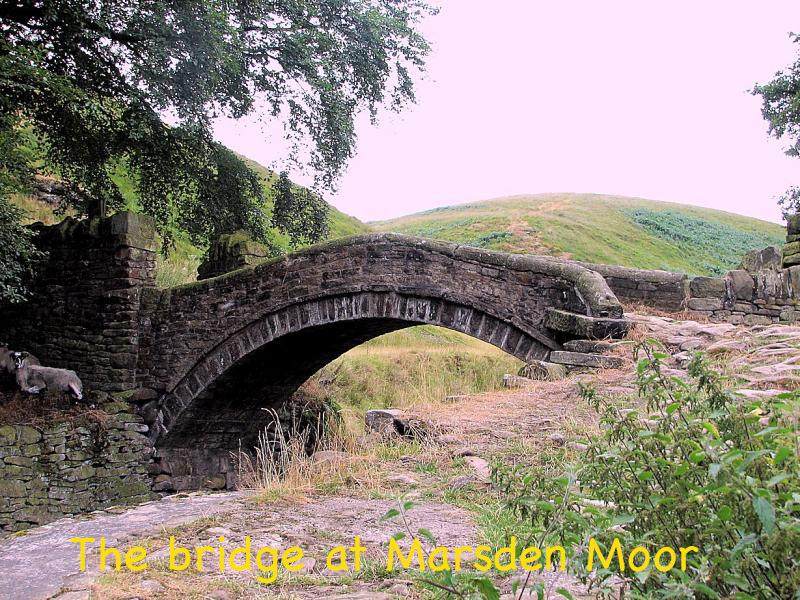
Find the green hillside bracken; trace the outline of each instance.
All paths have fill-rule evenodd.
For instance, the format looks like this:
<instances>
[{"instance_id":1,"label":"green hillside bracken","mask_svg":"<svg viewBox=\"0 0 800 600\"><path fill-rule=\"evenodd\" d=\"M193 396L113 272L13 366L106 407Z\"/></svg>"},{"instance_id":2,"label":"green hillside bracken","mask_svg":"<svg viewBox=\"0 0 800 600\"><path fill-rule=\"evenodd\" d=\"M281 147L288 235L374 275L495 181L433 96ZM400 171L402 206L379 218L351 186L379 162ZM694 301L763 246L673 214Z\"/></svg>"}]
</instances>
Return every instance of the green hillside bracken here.
<instances>
[{"instance_id":1,"label":"green hillside bracken","mask_svg":"<svg viewBox=\"0 0 800 600\"><path fill-rule=\"evenodd\" d=\"M440 208L383 222L370 223L376 230L397 232L451 241L479 247L511 252L554 255L592 262L709 275L717 274L737 266L742 255L752 249L783 243L786 231L780 225L721 211L679 204L605 195L561 193L511 197Z\"/></svg>"}]
</instances>

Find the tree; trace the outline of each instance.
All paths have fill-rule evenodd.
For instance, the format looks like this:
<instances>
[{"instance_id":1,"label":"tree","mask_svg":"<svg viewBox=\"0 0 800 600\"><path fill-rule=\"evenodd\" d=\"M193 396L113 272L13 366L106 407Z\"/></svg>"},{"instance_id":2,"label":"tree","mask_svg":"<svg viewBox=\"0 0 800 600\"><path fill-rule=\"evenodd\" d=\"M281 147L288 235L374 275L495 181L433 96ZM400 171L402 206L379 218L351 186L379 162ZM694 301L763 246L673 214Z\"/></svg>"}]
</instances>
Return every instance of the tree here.
<instances>
[{"instance_id":1,"label":"tree","mask_svg":"<svg viewBox=\"0 0 800 600\"><path fill-rule=\"evenodd\" d=\"M11 118L7 115L0 115L0 299L11 301L19 301L25 298L26 291L24 282L32 273L41 255L31 242L32 232L20 225L20 210L8 202L7 195L20 191L31 175L28 165L31 157L24 152L20 132L1 126Z\"/></svg>"},{"instance_id":2,"label":"tree","mask_svg":"<svg viewBox=\"0 0 800 600\"><path fill-rule=\"evenodd\" d=\"M282 172L275 184L275 191L272 224L282 229L289 237L292 246L297 246L326 237L329 231L328 222L328 205L317 195L305 188L296 188L291 182L286 172Z\"/></svg>"},{"instance_id":3,"label":"tree","mask_svg":"<svg viewBox=\"0 0 800 600\"><path fill-rule=\"evenodd\" d=\"M785 139L790 143L785 151L788 156L800 157L800 54L797 59L786 71L779 71L769 83L754 86L753 93L762 97L762 114L769 124L768 133L777 139ZM800 187L792 185L779 200L785 217L800 212ZM794 44L800 44L800 34L791 33L790 36Z\"/></svg>"},{"instance_id":4,"label":"tree","mask_svg":"<svg viewBox=\"0 0 800 600\"><path fill-rule=\"evenodd\" d=\"M353 152L356 140L354 117L366 109L374 119L381 105L397 111L414 99L413 74L422 70L429 46L415 28L423 17L434 12L423 0L187 0L178 3L143 0L0 0L0 115L0 133L12 141L20 128L30 129L41 142L47 163L36 167L52 170L77 192L69 200L80 214L105 205L116 210L124 205L123 195L111 175L122 164L133 173L141 209L155 218L163 233L180 226L197 241L242 228L259 240L265 237L262 188L256 176L239 157L212 139L211 126L217 116L239 118L253 113L264 119L281 119L291 148L289 160L309 166L318 187L331 188ZM292 228L297 224L280 221L286 211L277 211L276 226ZM28 165L14 164L2 167L12 174ZM314 201L316 195L308 193L293 202Z\"/></svg>"}]
</instances>

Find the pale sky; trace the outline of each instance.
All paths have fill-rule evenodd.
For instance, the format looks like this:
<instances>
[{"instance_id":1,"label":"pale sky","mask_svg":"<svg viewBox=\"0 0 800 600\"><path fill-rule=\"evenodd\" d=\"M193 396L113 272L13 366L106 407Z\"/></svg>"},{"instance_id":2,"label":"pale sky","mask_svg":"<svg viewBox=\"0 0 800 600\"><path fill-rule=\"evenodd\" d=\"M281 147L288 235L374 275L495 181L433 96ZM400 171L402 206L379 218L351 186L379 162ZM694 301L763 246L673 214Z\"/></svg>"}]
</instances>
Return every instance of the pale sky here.
<instances>
[{"instance_id":1,"label":"pale sky","mask_svg":"<svg viewBox=\"0 0 800 600\"><path fill-rule=\"evenodd\" d=\"M800 29L800 3L794 1L694 0L690 1L592 0L441 0L441 12L423 25L432 46L427 75L418 85L418 102L399 115L384 112L377 127L359 119L357 152L339 183L338 193L325 197L339 209L366 221L389 218L441 206L508 195L548 192L591 192L634 196L706 206L775 221L781 218L774 198L792 184L800 184L800 160L783 156L781 143L767 137L758 99L747 92L756 82L764 82L795 59L795 51L787 32ZM221 142L267 166L280 167L284 146L252 121L220 121L215 131Z\"/></svg>"}]
</instances>

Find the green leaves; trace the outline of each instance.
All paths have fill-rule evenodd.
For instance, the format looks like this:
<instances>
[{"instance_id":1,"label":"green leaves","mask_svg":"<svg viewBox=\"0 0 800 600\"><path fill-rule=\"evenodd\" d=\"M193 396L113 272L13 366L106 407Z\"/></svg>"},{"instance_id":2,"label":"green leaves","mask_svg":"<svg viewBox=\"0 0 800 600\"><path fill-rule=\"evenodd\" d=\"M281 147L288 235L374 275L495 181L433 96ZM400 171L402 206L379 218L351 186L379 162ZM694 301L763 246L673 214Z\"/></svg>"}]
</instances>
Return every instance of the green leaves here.
<instances>
[{"instance_id":1,"label":"green leaves","mask_svg":"<svg viewBox=\"0 0 800 600\"><path fill-rule=\"evenodd\" d=\"M769 499L759 496L753 498L753 507L762 525L764 532L768 534L774 530L775 524L775 510Z\"/></svg>"},{"instance_id":2,"label":"green leaves","mask_svg":"<svg viewBox=\"0 0 800 600\"><path fill-rule=\"evenodd\" d=\"M247 115L282 126L289 149L288 156L272 157L314 175L315 188L331 189L353 153L356 142L354 119L364 109L374 115L381 105L397 111L414 99L413 75L422 70L430 47L416 28L424 17L435 12L422 0L343 0L332 3L315 0L146 2L142 0L76 0L71 2L25 3L4 3L0 16L0 115L14 122L0 124L0 133L28 126L42 143L44 161L35 167L54 173L80 191L68 199L78 213L86 213L101 200L115 210L131 204L154 217L163 234L181 226L198 242L243 229L258 241L267 241L264 185L270 187L239 157L214 141L213 124L219 118L239 119ZM317 241L327 233L327 206L317 194L288 185L279 188L271 223L287 234L293 245ZM125 196L114 175L121 164L131 173L133 191ZM34 162L18 156L14 169L30 167ZM1 148L3 157L16 155ZM15 141L13 151L23 147Z\"/></svg>"},{"instance_id":3,"label":"green leaves","mask_svg":"<svg viewBox=\"0 0 800 600\"><path fill-rule=\"evenodd\" d=\"M795 455L797 432L794 415L800 406L800 391L785 397L743 402L728 392L728 383L697 354L690 364L690 383L662 376L659 354L642 345L637 373L638 397L630 400L605 399L596 391L586 396L600 416L602 433L594 438L574 469L578 476L567 490L543 469L503 479L509 503L537 531L548 531L550 538L568 546L570 568L581 580L610 586L617 568L585 572L585 555L579 555L591 536L606 549L616 537L627 550L640 545L650 549L693 545L701 549L684 572L676 568L664 574L651 567L627 578L632 598L754 598L774 600L791 597L797 587L800 547L800 471ZM770 425L760 430L758 419L768 413ZM541 510L542 502L559 510Z\"/></svg>"}]
</instances>

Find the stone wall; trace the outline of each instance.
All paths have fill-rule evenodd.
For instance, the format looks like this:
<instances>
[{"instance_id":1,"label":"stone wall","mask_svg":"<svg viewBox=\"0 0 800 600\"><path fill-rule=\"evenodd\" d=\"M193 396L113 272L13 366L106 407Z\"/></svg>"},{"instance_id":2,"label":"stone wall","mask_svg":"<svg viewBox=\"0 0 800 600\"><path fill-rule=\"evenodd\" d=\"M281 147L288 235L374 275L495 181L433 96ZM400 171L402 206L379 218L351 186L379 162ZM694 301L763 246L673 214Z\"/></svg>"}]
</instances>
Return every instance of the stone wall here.
<instances>
[{"instance_id":1,"label":"stone wall","mask_svg":"<svg viewBox=\"0 0 800 600\"><path fill-rule=\"evenodd\" d=\"M780 248L770 247L763 250L750 252L743 259L740 268L730 271L721 277L688 277L687 275L656 270L645 270L597 264L579 263L600 273L620 300L632 304L639 304L668 312L687 311L714 321L750 324L791 323L800 321L800 265L781 268L782 254Z\"/></svg>"},{"instance_id":2,"label":"stone wall","mask_svg":"<svg viewBox=\"0 0 800 600\"><path fill-rule=\"evenodd\" d=\"M783 249L783 261L782 263L784 267L800 266L800 213L789 216L787 220L787 234L786 243Z\"/></svg>"},{"instance_id":3,"label":"stone wall","mask_svg":"<svg viewBox=\"0 0 800 600\"><path fill-rule=\"evenodd\" d=\"M33 352L45 365L73 369L80 375L86 389L93 391L121 391L135 389L137 367L142 295L155 286L155 261L156 239L152 219L131 213L119 213L109 218L78 221L69 217L56 226L37 225L36 244L49 254L36 279L32 301L0 309L0 336L14 348Z\"/></svg>"},{"instance_id":4,"label":"stone wall","mask_svg":"<svg viewBox=\"0 0 800 600\"><path fill-rule=\"evenodd\" d=\"M580 264L601 274L617 297L627 303L642 304L656 307L666 311L679 311L684 309L686 305L689 281L688 275L659 270L650 270L636 269L610 265L579 262Z\"/></svg>"},{"instance_id":5,"label":"stone wall","mask_svg":"<svg viewBox=\"0 0 800 600\"><path fill-rule=\"evenodd\" d=\"M114 505L138 503L153 498L151 478L148 473L152 450L141 418L131 412L128 402L108 402L102 411L93 411L90 416L80 416L72 421L33 426L25 425L0 425L0 531L13 531L43 524L66 515L86 512Z\"/></svg>"}]
</instances>

